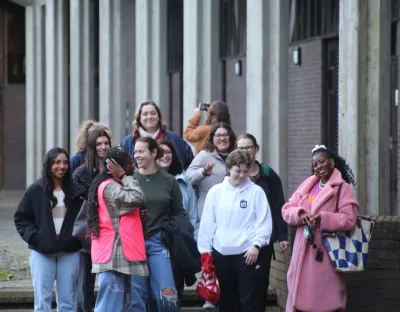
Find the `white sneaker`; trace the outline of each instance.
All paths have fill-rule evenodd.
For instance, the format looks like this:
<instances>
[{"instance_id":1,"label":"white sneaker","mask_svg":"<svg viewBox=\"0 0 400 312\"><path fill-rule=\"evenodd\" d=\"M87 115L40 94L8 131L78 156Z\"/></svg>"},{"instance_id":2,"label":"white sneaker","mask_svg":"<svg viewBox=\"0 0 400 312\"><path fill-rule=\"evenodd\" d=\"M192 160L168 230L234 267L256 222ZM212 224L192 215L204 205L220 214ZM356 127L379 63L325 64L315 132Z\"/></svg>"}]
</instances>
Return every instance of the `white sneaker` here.
<instances>
[{"instance_id":1,"label":"white sneaker","mask_svg":"<svg viewBox=\"0 0 400 312\"><path fill-rule=\"evenodd\" d=\"M206 301L203 306L204 309L214 309L215 307L215 305L210 302Z\"/></svg>"}]
</instances>

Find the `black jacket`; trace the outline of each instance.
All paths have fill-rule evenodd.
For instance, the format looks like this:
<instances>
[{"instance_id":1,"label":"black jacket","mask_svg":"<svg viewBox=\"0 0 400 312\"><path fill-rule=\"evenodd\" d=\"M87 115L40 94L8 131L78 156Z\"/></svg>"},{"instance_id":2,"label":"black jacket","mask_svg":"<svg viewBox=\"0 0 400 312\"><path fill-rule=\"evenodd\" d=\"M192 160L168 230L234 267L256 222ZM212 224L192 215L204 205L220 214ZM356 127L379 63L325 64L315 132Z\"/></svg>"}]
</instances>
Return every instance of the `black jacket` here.
<instances>
[{"instance_id":1,"label":"black jacket","mask_svg":"<svg viewBox=\"0 0 400 312\"><path fill-rule=\"evenodd\" d=\"M82 188L75 184L73 189L71 198L66 198L66 206L67 210L58 239L56 235L52 213L52 209L50 199L46 193L45 188L41 179L39 179L26 190L22 198L14 215L14 221L16 228L22 239L28 243L29 248L45 254L57 253L62 251L69 252L73 252L78 251L81 247L80 241L72 237L72 231L75 220L83 202L81 195L85 192Z\"/></svg>"},{"instance_id":2,"label":"black jacket","mask_svg":"<svg viewBox=\"0 0 400 312\"><path fill-rule=\"evenodd\" d=\"M90 182L89 184L88 173L88 169L86 165L82 165L76 169L73 174L73 178L74 182L78 184L84 189L84 193L83 195L86 200L87 198L91 184ZM94 173L92 179L94 179L97 173Z\"/></svg>"},{"instance_id":3,"label":"black jacket","mask_svg":"<svg viewBox=\"0 0 400 312\"><path fill-rule=\"evenodd\" d=\"M273 225L273 230L271 238L270 243L274 243L277 241L288 241L288 230L287 225L283 219L281 210L285 202L282 186L281 180L277 174L273 169L269 167L269 171L268 175L266 175L262 166L257 162L259 166L259 177L255 184L259 185L263 189L266 194L271 209Z\"/></svg>"},{"instance_id":4,"label":"black jacket","mask_svg":"<svg viewBox=\"0 0 400 312\"><path fill-rule=\"evenodd\" d=\"M189 276L200 272L201 266L200 254L197 248L197 244L194 238L194 229L192 225L185 214L171 215L169 221L163 224L162 229L163 241L169 249L171 258L175 267L179 272L179 276Z\"/></svg>"}]
</instances>

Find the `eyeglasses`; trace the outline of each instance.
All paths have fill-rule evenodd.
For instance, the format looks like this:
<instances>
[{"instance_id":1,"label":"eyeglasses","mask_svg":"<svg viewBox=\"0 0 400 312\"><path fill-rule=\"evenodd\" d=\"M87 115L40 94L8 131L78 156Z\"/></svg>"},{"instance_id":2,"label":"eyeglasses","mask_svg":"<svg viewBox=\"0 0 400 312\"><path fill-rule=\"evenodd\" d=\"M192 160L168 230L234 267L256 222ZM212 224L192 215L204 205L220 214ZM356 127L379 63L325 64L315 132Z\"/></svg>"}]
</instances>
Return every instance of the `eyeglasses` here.
<instances>
[{"instance_id":1,"label":"eyeglasses","mask_svg":"<svg viewBox=\"0 0 400 312\"><path fill-rule=\"evenodd\" d=\"M246 152L251 152L254 148L254 146L245 146L243 147L238 147L238 149Z\"/></svg>"},{"instance_id":2,"label":"eyeglasses","mask_svg":"<svg viewBox=\"0 0 400 312\"><path fill-rule=\"evenodd\" d=\"M225 133L227 134L215 134L214 137L218 139L223 138L228 138L229 136L229 134Z\"/></svg>"}]
</instances>

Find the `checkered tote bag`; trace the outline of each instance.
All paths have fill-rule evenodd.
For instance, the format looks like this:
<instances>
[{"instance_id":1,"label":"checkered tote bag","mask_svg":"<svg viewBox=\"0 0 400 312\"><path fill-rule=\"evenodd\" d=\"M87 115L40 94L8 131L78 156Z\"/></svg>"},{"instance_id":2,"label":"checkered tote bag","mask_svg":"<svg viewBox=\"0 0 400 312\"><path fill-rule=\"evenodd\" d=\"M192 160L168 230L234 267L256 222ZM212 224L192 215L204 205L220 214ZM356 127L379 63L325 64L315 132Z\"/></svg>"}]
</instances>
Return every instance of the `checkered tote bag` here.
<instances>
[{"instance_id":1,"label":"checkered tote bag","mask_svg":"<svg viewBox=\"0 0 400 312\"><path fill-rule=\"evenodd\" d=\"M349 273L363 271L366 265L368 256L368 246L374 226L374 221L369 218L358 216L357 219L356 225L353 231L339 232L323 232L323 241L336 271L344 273ZM338 203L340 194L340 190L339 188L336 206L338 212Z\"/></svg>"}]
</instances>

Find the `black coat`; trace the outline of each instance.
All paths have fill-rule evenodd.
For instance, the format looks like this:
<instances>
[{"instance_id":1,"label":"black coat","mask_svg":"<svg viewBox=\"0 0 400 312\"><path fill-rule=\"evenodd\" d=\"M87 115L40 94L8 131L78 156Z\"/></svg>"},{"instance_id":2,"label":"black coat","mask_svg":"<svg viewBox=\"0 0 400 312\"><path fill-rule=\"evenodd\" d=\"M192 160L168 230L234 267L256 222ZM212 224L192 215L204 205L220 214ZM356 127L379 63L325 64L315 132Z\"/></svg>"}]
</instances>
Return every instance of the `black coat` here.
<instances>
[{"instance_id":1,"label":"black coat","mask_svg":"<svg viewBox=\"0 0 400 312\"><path fill-rule=\"evenodd\" d=\"M283 219L281 210L286 201L285 200L281 180L277 174L273 169L269 167L269 172L267 176L264 171L262 166L257 162L259 166L259 178L255 183L263 189L267 197L271 210L273 225L273 230L271 238L270 243L274 243L277 241L288 241L288 228L286 223Z\"/></svg>"},{"instance_id":2,"label":"black coat","mask_svg":"<svg viewBox=\"0 0 400 312\"><path fill-rule=\"evenodd\" d=\"M61 252L73 252L78 251L81 247L80 241L72 237L72 232L75 220L83 202L81 196L85 191L79 186L74 184L71 197L65 200L67 209L62 226L59 237L57 238L53 219L50 198L46 193L45 188L41 179L40 179L28 187L21 200L14 215L14 221L16 228L22 239L28 243L29 248L45 254L49 254Z\"/></svg>"},{"instance_id":3,"label":"black coat","mask_svg":"<svg viewBox=\"0 0 400 312\"><path fill-rule=\"evenodd\" d=\"M170 216L170 220L162 225L163 241L169 249L171 258L173 265L179 272L179 276L189 276L200 272L201 266L200 254L197 248L197 244L193 236L194 230L192 225L185 214L179 214Z\"/></svg>"}]
</instances>

